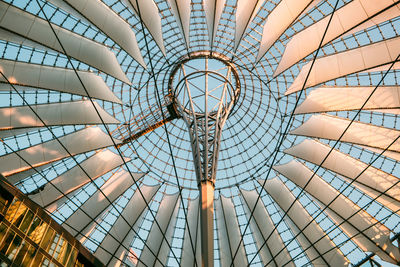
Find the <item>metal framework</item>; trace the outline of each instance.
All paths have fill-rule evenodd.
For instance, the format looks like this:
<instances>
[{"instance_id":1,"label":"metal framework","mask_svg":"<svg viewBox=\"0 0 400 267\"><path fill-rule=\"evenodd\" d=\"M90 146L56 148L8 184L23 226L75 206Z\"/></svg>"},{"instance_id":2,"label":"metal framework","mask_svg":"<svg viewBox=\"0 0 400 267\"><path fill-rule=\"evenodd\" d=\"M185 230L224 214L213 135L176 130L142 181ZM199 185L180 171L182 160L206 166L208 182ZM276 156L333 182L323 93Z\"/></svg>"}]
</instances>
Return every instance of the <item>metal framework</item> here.
<instances>
[{"instance_id":1,"label":"metal framework","mask_svg":"<svg viewBox=\"0 0 400 267\"><path fill-rule=\"evenodd\" d=\"M0 5L0 173L42 207L108 266L297 266L324 265L383 266L387 263L399 265L400 201L400 86L400 1L391 0L89 0L1 0ZM24 250L17 246L8 257L24 254Z\"/></svg>"}]
</instances>

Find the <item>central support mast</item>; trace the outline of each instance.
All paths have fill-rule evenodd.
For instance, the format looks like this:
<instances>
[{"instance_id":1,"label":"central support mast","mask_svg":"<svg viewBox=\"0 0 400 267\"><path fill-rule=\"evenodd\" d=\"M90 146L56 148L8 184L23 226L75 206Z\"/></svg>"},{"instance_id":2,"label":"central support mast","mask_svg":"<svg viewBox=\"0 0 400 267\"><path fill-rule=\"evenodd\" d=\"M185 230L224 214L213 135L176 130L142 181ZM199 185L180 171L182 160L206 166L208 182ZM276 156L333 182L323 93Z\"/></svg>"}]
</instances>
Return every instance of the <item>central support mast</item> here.
<instances>
[{"instance_id":1,"label":"central support mast","mask_svg":"<svg viewBox=\"0 0 400 267\"><path fill-rule=\"evenodd\" d=\"M213 225L214 205L214 190L215 186L219 151L222 132L225 123L236 102L240 92L240 86L236 70L226 57L217 54L208 52L198 52L181 61L179 65L174 69L170 83L170 89L178 110L188 127L195 170L200 196L200 206L202 262L201 266L213 267L214 255L214 229Z\"/></svg>"}]
</instances>

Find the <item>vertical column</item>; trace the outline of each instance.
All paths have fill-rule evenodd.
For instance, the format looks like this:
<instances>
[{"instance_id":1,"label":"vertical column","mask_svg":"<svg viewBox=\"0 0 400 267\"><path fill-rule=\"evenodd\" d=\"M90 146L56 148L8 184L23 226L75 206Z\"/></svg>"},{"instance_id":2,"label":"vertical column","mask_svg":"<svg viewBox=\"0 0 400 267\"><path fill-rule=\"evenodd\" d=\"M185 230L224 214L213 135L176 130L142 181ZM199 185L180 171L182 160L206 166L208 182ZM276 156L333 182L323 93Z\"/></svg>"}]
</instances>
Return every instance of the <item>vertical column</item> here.
<instances>
[{"instance_id":1,"label":"vertical column","mask_svg":"<svg viewBox=\"0 0 400 267\"><path fill-rule=\"evenodd\" d=\"M200 215L201 225L201 256L202 260L201 267L213 267L214 259L214 235L213 231L214 229L213 225L214 203L214 183L209 180L204 180L199 184L201 207Z\"/></svg>"}]
</instances>

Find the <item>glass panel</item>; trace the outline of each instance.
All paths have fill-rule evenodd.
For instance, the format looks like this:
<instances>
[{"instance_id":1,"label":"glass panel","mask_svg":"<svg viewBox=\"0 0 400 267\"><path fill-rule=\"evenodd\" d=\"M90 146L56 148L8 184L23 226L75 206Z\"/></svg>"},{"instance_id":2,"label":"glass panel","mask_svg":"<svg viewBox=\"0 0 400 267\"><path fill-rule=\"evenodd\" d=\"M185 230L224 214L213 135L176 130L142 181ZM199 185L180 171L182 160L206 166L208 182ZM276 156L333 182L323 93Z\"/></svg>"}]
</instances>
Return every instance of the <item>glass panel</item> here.
<instances>
[{"instance_id":1,"label":"glass panel","mask_svg":"<svg viewBox=\"0 0 400 267\"><path fill-rule=\"evenodd\" d=\"M41 244L41 247L46 250L47 250L48 245L49 247L50 240L52 240L54 234L54 230L50 227L49 226L45 235Z\"/></svg>"},{"instance_id":2,"label":"glass panel","mask_svg":"<svg viewBox=\"0 0 400 267\"><path fill-rule=\"evenodd\" d=\"M41 266L45 267L49 266L50 262L49 259L45 258L44 259Z\"/></svg>"},{"instance_id":3,"label":"glass panel","mask_svg":"<svg viewBox=\"0 0 400 267\"><path fill-rule=\"evenodd\" d=\"M47 251L50 255L54 255L53 254L56 248L58 242L60 238L60 236L57 232L56 234L53 241L52 241L50 246L48 250Z\"/></svg>"},{"instance_id":4,"label":"glass panel","mask_svg":"<svg viewBox=\"0 0 400 267\"><path fill-rule=\"evenodd\" d=\"M11 222L12 223L17 227L20 225L24 217L27 210L27 208L22 202L19 208Z\"/></svg>"},{"instance_id":5,"label":"glass panel","mask_svg":"<svg viewBox=\"0 0 400 267\"><path fill-rule=\"evenodd\" d=\"M34 214L31 210L28 209L28 212L27 212L23 221L21 224L20 229L22 232L26 233L27 230L30 225L33 218Z\"/></svg>"},{"instance_id":6,"label":"glass panel","mask_svg":"<svg viewBox=\"0 0 400 267\"><path fill-rule=\"evenodd\" d=\"M66 242L65 241L66 245L65 247L64 245L64 248L60 255L58 259L61 264L65 265L66 262L70 253L71 253L72 247L70 243Z\"/></svg>"},{"instance_id":7,"label":"glass panel","mask_svg":"<svg viewBox=\"0 0 400 267\"><path fill-rule=\"evenodd\" d=\"M1 223L0 226L0 243L1 245L1 241L2 241L5 234L8 228L7 227L4 223Z\"/></svg>"},{"instance_id":8,"label":"glass panel","mask_svg":"<svg viewBox=\"0 0 400 267\"><path fill-rule=\"evenodd\" d=\"M15 235L15 233L10 229L7 234L5 238L4 242L1 243L0 248L0 253L2 253L4 255L8 248L12 242Z\"/></svg>"},{"instance_id":9,"label":"glass panel","mask_svg":"<svg viewBox=\"0 0 400 267\"><path fill-rule=\"evenodd\" d=\"M61 253L65 248L66 247L66 243L63 237L61 237L57 247L53 256L54 258L59 260Z\"/></svg>"},{"instance_id":10,"label":"glass panel","mask_svg":"<svg viewBox=\"0 0 400 267\"><path fill-rule=\"evenodd\" d=\"M39 244L45 232L48 225L42 221L39 217L35 217L28 232L28 237L33 241L38 244Z\"/></svg>"},{"instance_id":11,"label":"glass panel","mask_svg":"<svg viewBox=\"0 0 400 267\"><path fill-rule=\"evenodd\" d=\"M26 267L29 266L33 259L35 255L36 251L36 249L32 246L30 246L27 253L26 254L26 255L21 265L22 267ZM32 265L32 267L33 267L38 265Z\"/></svg>"},{"instance_id":12,"label":"glass panel","mask_svg":"<svg viewBox=\"0 0 400 267\"><path fill-rule=\"evenodd\" d=\"M22 202L17 199L18 198L14 198L13 202L12 203L7 211L6 216L5 214L5 219L10 222L13 218L21 203Z\"/></svg>"},{"instance_id":13,"label":"glass panel","mask_svg":"<svg viewBox=\"0 0 400 267\"><path fill-rule=\"evenodd\" d=\"M14 239L8 250L5 255L6 256L11 260L13 260L13 259L17 253L22 243L22 238L20 236L16 235L15 235Z\"/></svg>"},{"instance_id":14,"label":"glass panel","mask_svg":"<svg viewBox=\"0 0 400 267\"><path fill-rule=\"evenodd\" d=\"M75 263L78 252L76 249L73 249L73 250L66 266L69 267L71 267L75 266Z\"/></svg>"},{"instance_id":15,"label":"glass panel","mask_svg":"<svg viewBox=\"0 0 400 267\"><path fill-rule=\"evenodd\" d=\"M17 255L15 258L14 262L13 263L14 265L21 266L22 261L24 258L24 257L30 246L24 241L22 242L22 246Z\"/></svg>"}]
</instances>

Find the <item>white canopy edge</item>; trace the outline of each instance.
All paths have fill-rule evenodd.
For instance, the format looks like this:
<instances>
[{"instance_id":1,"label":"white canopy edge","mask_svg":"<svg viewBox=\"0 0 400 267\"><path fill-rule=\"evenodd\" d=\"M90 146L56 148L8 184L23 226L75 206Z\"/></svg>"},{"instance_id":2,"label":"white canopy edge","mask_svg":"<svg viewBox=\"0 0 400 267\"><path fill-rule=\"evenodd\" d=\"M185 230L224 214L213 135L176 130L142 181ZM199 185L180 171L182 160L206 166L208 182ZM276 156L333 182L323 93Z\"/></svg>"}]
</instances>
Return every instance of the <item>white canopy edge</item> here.
<instances>
[{"instance_id":1,"label":"white canopy edge","mask_svg":"<svg viewBox=\"0 0 400 267\"><path fill-rule=\"evenodd\" d=\"M190 46L189 36L190 22L191 5L191 1L183 0L168 0L169 5L170 3L171 10L179 27L184 38L186 47L189 48Z\"/></svg>"},{"instance_id":2,"label":"white canopy edge","mask_svg":"<svg viewBox=\"0 0 400 267\"><path fill-rule=\"evenodd\" d=\"M113 202L129 188L133 185L134 181L128 172L122 169L121 169L110 177L103 185L80 206L80 209L78 209L61 225L73 235L78 238L80 238L82 233L81 232L97 217Z\"/></svg>"},{"instance_id":3,"label":"white canopy edge","mask_svg":"<svg viewBox=\"0 0 400 267\"><path fill-rule=\"evenodd\" d=\"M51 24L65 50L68 55L124 82L130 84L129 80L121 68L114 54L108 48L101 44L93 41L56 25ZM4 12L0 12L0 27L6 29L11 33L31 40L58 52L64 53L51 28L47 21L43 19L4 2L0 2L0 9Z\"/></svg>"},{"instance_id":4,"label":"white canopy edge","mask_svg":"<svg viewBox=\"0 0 400 267\"><path fill-rule=\"evenodd\" d=\"M294 81L285 93L287 95L300 91L305 84L304 88L308 88L316 85L342 77L351 74L368 70L369 69L378 67L382 65L386 65L394 61L400 53L400 37L397 37L385 40L364 46L323 57L316 59L313 68L310 70L312 62L311 61L304 65ZM310 75L305 83L308 72L310 72Z\"/></svg>"},{"instance_id":5,"label":"white canopy edge","mask_svg":"<svg viewBox=\"0 0 400 267\"><path fill-rule=\"evenodd\" d=\"M146 69L146 65L141 54L140 49L137 42L135 33L132 30L129 24L105 4L101 1L95 0L82 0L78 1L74 0L62 0L67 3L82 15L78 17L83 17L89 21L114 41L142 66ZM54 0L49 1L57 6L59 1Z\"/></svg>"},{"instance_id":6,"label":"white canopy edge","mask_svg":"<svg viewBox=\"0 0 400 267\"><path fill-rule=\"evenodd\" d=\"M256 61L259 61L286 30L302 13L312 2L318 2L311 0L282 0L269 14L264 25L263 31L262 38Z\"/></svg>"},{"instance_id":7,"label":"white canopy edge","mask_svg":"<svg viewBox=\"0 0 400 267\"><path fill-rule=\"evenodd\" d=\"M33 167L37 167L69 157L69 155L60 144L57 140L52 140L23 149L14 153L10 153L0 157L0 171L5 177L27 170L32 169L25 161L29 162ZM111 138L98 127L89 127L58 138L60 142L64 145L71 155L75 155L103 148L108 147L113 145ZM114 139L115 143L117 144L121 143L121 140Z\"/></svg>"},{"instance_id":8,"label":"white canopy edge","mask_svg":"<svg viewBox=\"0 0 400 267\"><path fill-rule=\"evenodd\" d=\"M295 236L302 230L300 235L296 237L303 249L309 248L305 252L310 260L315 259L312 263L315 265L334 266L347 266L348 261L341 252L326 234L321 227L316 223L298 200L295 200L295 198L288 188L278 179L276 178L266 181L264 188L284 212L288 210L292 203L294 203L287 214L290 220L285 220ZM321 255L323 257L317 257ZM306 227L309 222L310 224Z\"/></svg>"},{"instance_id":9,"label":"white canopy edge","mask_svg":"<svg viewBox=\"0 0 400 267\"><path fill-rule=\"evenodd\" d=\"M367 164L340 151L335 149L334 148L321 166L321 163L332 148L315 140L306 139L301 143L285 150L284 152L295 157L302 159L332 171L342 176L346 177L351 181L355 180L356 181L352 184L373 198L375 198L380 192L385 194L377 200L389 208L396 212L400 207L400 185L395 187L384 193L387 190L400 179L396 177L372 166L368 167Z\"/></svg>"},{"instance_id":10,"label":"white canopy edge","mask_svg":"<svg viewBox=\"0 0 400 267\"><path fill-rule=\"evenodd\" d=\"M173 230L175 226L176 219L179 206L178 199L179 201L179 193L169 195L165 195L161 201L155 220L158 221L159 228L155 222L153 223L146 241L146 247L144 247L140 256L140 261L136 267L149 266L159 266L159 262L156 261L156 257L167 255L170 250L163 236L164 234L170 245L173 234ZM152 254L149 249L151 249L157 256Z\"/></svg>"},{"instance_id":11,"label":"white canopy edge","mask_svg":"<svg viewBox=\"0 0 400 267\"><path fill-rule=\"evenodd\" d=\"M394 4L395 0L372 0L368 1L362 0L354 0L345 5L334 12L332 19L322 44L322 46L336 39L357 26L358 31L363 30L373 25L370 24L376 22L380 23L391 19L399 14L399 6L393 6L392 10L388 10L379 16L377 20L369 20L384 10ZM293 36L287 44L284 53L274 74L275 77L292 66L300 60L318 49L320 43L331 16L331 14L327 15L327 16Z\"/></svg>"},{"instance_id":12,"label":"white canopy edge","mask_svg":"<svg viewBox=\"0 0 400 267\"><path fill-rule=\"evenodd\" d=\"M236 25L235 30L235 34L234 51L236 51L243 37L245 32L256 15L265 1L266 0L237 0L236 15L235 19Z\"/></svg>"},{"instance_id":13,"label":"white canopy edge","mask_svg":"<svg viewBox=\"0 0 400 267\"><path fill-rule=\"evenodd\" d=\"M79 101L32 105L30 107L26 106L8 107L0 108L0 131L19 128L40 127L48 126L65 125L101 124L100 116L105 124L116 124L120 122L110 115L95 102L94 103L94 107L90 100L85 100L83 101ZM37 116L35 114L31 109L31 108L36 112ZM99 113L97 115L96 108ZM45 124L40 121L43 120Z\"/></svg>"},{"instance_id":14,"label":"white canopy edge","mask_svg":"<svg viewBox=\"0 0 400 267\"><path fill-rule=\"evenodd\" d=\"M46 66L35 64L0 59L0 70L15 87L18 91L35 90L41 89L50 90L73 94L84 96L88 96L99 99L122 104L122 101L114 95L101 77L93 73L84 71L77 71L79 78L78 78L76 73L71 69L67 69L56 67ZM6 84L4 85L0 84L0 91L10 91L14 90L10 85ZM8 82L0 75L0 83L6 83ZM80 78L84 86L84 88L78 79Z\"/></svg>"},{"instance_id":15,"label":"white canopy edge","mask_svg":"<svg viewBox=\"0 0 400 267\"><path fill-rule=\"evenodd\" d=\"M217 233L218 237L219 247L220 260L221 266L229 266L231 263L234 255L238 246L240 246L232 266L247 266L248 262L244 247L243 242L239 243L241 239L241 234L235 209L234 205L231 199L225 197L221 194L219 199L215 201L215 207L217 226L218 226Z\"/></svg>"},{"instance_id":16,"label":"white canopy edge","mask_svg":"<svg viewBox=\"0 0 400 267\"><path fill-rule=\"evenodd\" d=\"M377 126L356 121L353 122L342 137L340 141L377 148L384 149L400 135L400 131L388 128ZM303 124L290 132L291 134L312 137L333 140L338 140L351 121L350 120L334 116L318 114L319 115L313 115ZM388 148L389 151L400 152L400 139Z\"/></svg>"},{"instance_id":17,"label":"white canopy edge","mask_svg":"<svg viewBox=\"0 0 400 267\"><path fill-rule=\"evenodd\" d=\"M199 201L199 197L188 201L187 214L187 219L188 223L185 227L185 231L182 248L181 260L180 265L183 266L195 266L195 259L194 254L192 248L190 237L192 238L193 245L196 252L196 262L199 266L201 263L201 257L200 252L201 254L200 222ZM190 231L190 236L189 235L189 229Z\"/></svg>"},{"instance_id":18,"label":"white canopy edge","mask_svg":"<svg viewBox=\"0 0 400 267\"><path fill-rule=\"evenodd\" d=\"M259 251L259 255L261 260L264 265L268 264L272 266L288 266L294 267L295 265L280 235L276 229L271 235L271 232L275 227L261 199L258 202L253 214L253 217L250 221L250 225L257 248ZM244 203L243 204L244 210L247 218L249 221L251 212L254 208L258 197L258 192L254 190L248 191L241 189L240 191ZM265 241L269 236L269 240ZM271 258L273 254L274 259Z\"/></svg>"},{"instance_id":19,"label":"white canopy edge","mask_svg":"<svg viewBox=\"0 0 400 267\"><path fill-rule=\"evenodd\" d=\"M87 173L92 180L94 180L123 164L123 162L120 156L108 150L103 150L90 157L80 163L81 168L77 165L68 170L51 181L51 183L46 184L43 190L34 195L31 195L30 198L42 207L47 207L64 196L63 194L67 195L77 190L91 181L84 172L83 169ZM57 207L50 209L46 208L50 212L54 211ZM130 158L125 158L126 163L130 161Z\"/></svg>"},{"instance_id":20,"label":"white canopy edge","mask_svg":"<svg viewBox=\"0 0 400 267\"><path fill-rule=\"evenodd\" d=\"M162 52L165 57L166 53L163 41L162 30L161 19L159 13L158 7L153 0L122 0L129 8L135 12L138 17L139 15L139 10L143 23L148 30L152 36L157 45ZM138 8L137 3L139 4L140 10Z\"/></svg>"},{"instance_id":21,"label":"white canopy edge","mask_svg":"<svg viewBox=\"0 0 400 267\"><path fill-rule=\"evenodd\" d=\"M371 94L375 88L371 86L369 87L323 87L313 90L299 106L295 109L295 114L299 114L338 111L359 110ZM384 86L376 89L362 110L372 110L376 109L377 113L381 109L385 112L390 112L390 109L400 108L400 86Z\"/></svg>"},{"instance_id":22,"label":"white canopy edge","mask_svg":"<svg viewBox=\"0 0 400 267\"><path fill-rule=\"evenodd\" d=\"M283 175L316 199L324 205L329 205L329 209L342 219L345 220L360 232L369 240L368 245L364 244L360 245L361 249L368 246L368 251L374 252L381 251L380 256L387 261L396 262L396 259L400 259L400 254L398 249L390 242L390 230L384 225L378 221L368 213L362 209L352 201L346 197L317 175L313 176L313 171L298 161L293 160L286 164L272 167L273 169ZM304 185L313 177L306 187ZM330 205L329 203L334 199L335 199Z\"/></svg>"},{"instance_id":23,"label":"white canopy edge","mask_svg":"<svg viewBox=\"0 0 400 267\"><path fill-rule=\"evenodd\" d=\"M123 252L127 249L123 246L129 247L129 244L122 246L118 243L123 243L131 231L136 233L142 220L140 220L143 216L147 207L146 202L149 204L161 186L148 186L142 185L140 189L143 195L143 198L138 189L135 192L121 213L121 216L117 218L113 225L98 247L94 254L98 259L108 266L115 266L110 264L112 263L116 264L117 258L122 260ZM128 222L128 223L123 219L124 217ZM112 258L113 254L116 258ZM106 252L109 251L112 255ZM132 238L128 241L131 242Z\"/></svg>"},{"instance_id":24,"label":"white canopy edge","mask_svg":"<svg viewBox=\"0 0 400 267\"><path fill-rule=\"evenodd\" d=\"M209 37L210 46L213 47L213 45L215 38L218 26L222 13L223 12L226 0L204 0L203 2L206 18Z\"/></svg>"}]
</instances>

